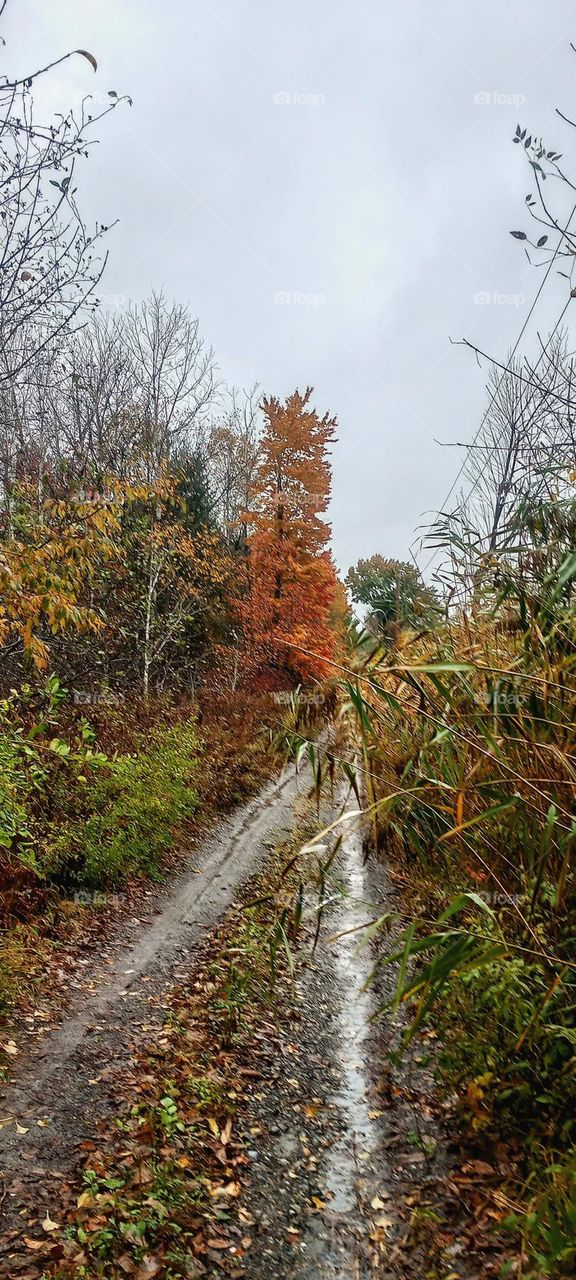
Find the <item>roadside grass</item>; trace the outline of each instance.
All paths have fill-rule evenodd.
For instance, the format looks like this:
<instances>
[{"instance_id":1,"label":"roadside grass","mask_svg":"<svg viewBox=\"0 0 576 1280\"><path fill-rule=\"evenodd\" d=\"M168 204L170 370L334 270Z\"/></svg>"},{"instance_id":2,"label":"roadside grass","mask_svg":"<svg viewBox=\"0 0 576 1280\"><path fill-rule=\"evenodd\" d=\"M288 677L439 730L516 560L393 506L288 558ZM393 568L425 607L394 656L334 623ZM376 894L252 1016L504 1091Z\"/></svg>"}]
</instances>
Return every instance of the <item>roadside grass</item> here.
<instances>
[{"instance_id":1,"label":"roadside grass","mask_svg":"<svg viewBox=\"0 0 576 1280\"><path fill-rule=\"evenodd\" d=\"M355 774L377 854L386 857L404 894L403 926L392 954L382 947L382 963L397 963L399 976L393 1007L407 1012L405 1043L430 1025L440 1036L437 1070L439 1086L451 1101L454 1131L500 1182L493 1199L493 1228L509 1230L517 1252L509 1271L527 1280L576 1275L576 1182L573 1170L576 1129L576 911L574 726L576 719L574 612L570 589L576 558L572 555L531 591L511 580L503 591L472 605L472 613L429 632L401 632L392 643L353 633L348 664L341 669L342 716L358 746L356 762L337 760L295 734L292 749L311 756L316 777Z\"/></svg>"}]
</instances>

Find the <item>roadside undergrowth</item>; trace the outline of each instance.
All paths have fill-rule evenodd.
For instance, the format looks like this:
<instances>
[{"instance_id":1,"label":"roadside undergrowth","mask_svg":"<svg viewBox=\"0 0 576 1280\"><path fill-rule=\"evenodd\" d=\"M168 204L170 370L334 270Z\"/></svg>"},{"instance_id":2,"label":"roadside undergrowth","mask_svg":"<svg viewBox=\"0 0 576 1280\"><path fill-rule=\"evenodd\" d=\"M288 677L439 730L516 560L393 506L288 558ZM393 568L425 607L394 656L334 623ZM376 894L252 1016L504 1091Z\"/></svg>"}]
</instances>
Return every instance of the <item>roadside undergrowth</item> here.
<instances>
[{"instance_id":1,"label":"roadside undergrowth","mask_svg":"<svg viewBox=\"0 0 576 1280\"><path fill-rule=\"evenodd\" d=\"M417 633L407 629L390 639L353 631L348 662L340 667L342 714L357 745L357 762L339 760L295 734L290 743L295 754L311 754L316 777L355 772L376 855L387 860L403 895L397 947L380 946L382 964L397 963L399 976L392 1010L402 1007L408 1015L404 1039L407 1045L425 1028L432 1028L440 1046L435 1057L438 1085L452 1106L452 1122L465 1160L479 1160L493 1205L482 1223L489 1243L490 1231L507 1232L511 1249L503 1271L529 1280L576 1275L576 1167L574 1161L576 1101L576 906L574 796L575 653L572 590L576 556L560 542L545 574L515 575L514 566L479 564L470 614L455 615L445 625ZM375 938L388 923L373 921Z\"/></svg>"},{"instance_id":2,"label":"roadside undergrowth","mask_svg":"<svg viewBox=\"0 0 576 1280\"><path fill-rule=\"evenodd\" d=\"M58 681L50 679L42 692L30 689L7 700L0 725L0 739L9 765L0 782L0 848L3 882L0 946L0 1024L7 1028L42 1002L44 988L51 987L50 1015L58 1017L60 980L53 976L70 967L74 953L96 945L102 932L110 931L137 902L152 880L160 880L187 855L190 845L222 815L253 794L276 772L282 759L275 740L286 709L270 695L214 695L186 705L162 698L157 705L117 709L103 704L91 709L92 719L74 714Z\"/></svg>"}]
</instances>

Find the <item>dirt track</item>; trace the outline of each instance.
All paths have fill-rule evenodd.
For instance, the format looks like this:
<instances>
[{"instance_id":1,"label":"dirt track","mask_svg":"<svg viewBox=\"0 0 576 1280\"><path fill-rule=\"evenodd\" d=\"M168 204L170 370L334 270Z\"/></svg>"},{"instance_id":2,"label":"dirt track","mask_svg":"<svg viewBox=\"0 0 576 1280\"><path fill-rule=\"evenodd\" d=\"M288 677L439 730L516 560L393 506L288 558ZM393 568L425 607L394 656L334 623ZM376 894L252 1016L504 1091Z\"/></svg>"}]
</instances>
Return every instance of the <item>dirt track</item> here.
<instances>
[{"instance_id":1,"label":"dirt track","mask_svg":"<svg viewBox=\"0 0 576 1280\"><path fill-rule=\"evenodd\" d=\"M128 1053L135 1022L144 1024L146 1037L162 1025L163 1014L155 999L177 970L193 965L193 946L233 902L237 888L258 868L270 834L290 830L294 797L303 785L292 770L264 788L260 795L222 822L213 836L198 845L189 865L159 893L149 920L126 924L125 936L116 943L113 956L87 984L85 992L73 1004L61 1026L37 1044L24 1069L14 1073L14 1083L3 1091L2 1116L12 1118L13 1123L0 1129L0 1164L6 1193L3 1205L4 1229L12 1227L27 1184L33 1183L39 1206L50 1203L53 1192L50 1177L71 1163L76 1145L93 1133L95 1120L111 1106L105 1078Z\"/></svg>"},{"instance_id":2,"label":"dirt track","mask_svg":"<svg viewBox=\"0 0 576 1280\"><path fill-rule=\"evenodd\" d=\"M434 1178L407 1137L414 1122L413 1106L393 1097L384 1065L385 1036L371 1024L376 998L368 983L374 960L370 946L359 946L358 927L390 906L391 887L382 866L364 864L361 835L355 824L345 824L316 955L304 945L295 1007L277 1036L255 1048L265 1088L253 1097L244 1142L251 1165L249 1211L255 1222L254 1240L240 1272L249 1280L393 1277L417 1275L396 1252L395 1243L405 1231L404 1200L412 1188ZM131 921L70 1008L61 1026L39 1041L4 1096L2 1115L13 1121L0 1130L0 1165L4 1181L4 1230L0 1245L0 1275L17 1275L10 1258L21 1241L24 1205L39 1221L57 1200L58 1184L77 1164L79 1144L94 1136L99 1121L112 1113L114 1079L134 1062L134 1047L158 1043L167 1010L163 992L198 968L194 950L265 860L267 847L287 838L293 825L296 801L306 790L306 780L290 771L224 822L210 839L201 841L187 867L159 893L148 919ZM390 991L391 975L379 993Z\"/></svg>"}]
</instances>

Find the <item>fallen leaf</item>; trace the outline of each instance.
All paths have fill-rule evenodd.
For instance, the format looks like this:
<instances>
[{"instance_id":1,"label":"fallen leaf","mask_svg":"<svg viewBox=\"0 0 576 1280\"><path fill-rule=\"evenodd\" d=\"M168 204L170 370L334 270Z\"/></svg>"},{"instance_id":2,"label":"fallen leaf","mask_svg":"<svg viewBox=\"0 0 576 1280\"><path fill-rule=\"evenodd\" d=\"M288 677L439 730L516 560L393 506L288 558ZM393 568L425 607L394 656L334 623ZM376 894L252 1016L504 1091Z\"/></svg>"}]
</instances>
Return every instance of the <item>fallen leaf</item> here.
<instances>
[{"instance_id":1,"label":"fallen leaf","mask_svg":"<svg viewBox=\"0 0 576 1280\"><path fill-rule=\"evenodd\" d=\"M134 1274L135 1266L131 1258L126 1254L122 1254L117 1260L117 1265L125 1274L130 1275Z\"/></svg>"},{"instance_id":2,"label":"fallen leaf","mask_svg":"<svg viewBox=\"0 0 576 1280\"><path fill-rule=\"evenodd\" d=\"M370 1234L370 1240L376 1243L382 1242L387 1237L388 1229L392 1224L388 1219L382 1218L376 1228Z\"/></svg>"},{"instance_id":3,"label":"fallen leaf","mask_svg":"<svg viewBox=\"0 0 576 1280\"><path fill-rule=\"evenodd\" d=\"M163 1265L158 1258L151 1255L145 1255L141 1262L136 1275L136 1280L151 1280L162 1271Z\"/></svg>"},{"instance_id":4,"label":"fallen leaf","mask_svg":"<svg viewBox=\"0 0 576 1280\"><path fill-rule=\"evenodd\" d=\"M47 1215L42 1224L43 1229L47 1232L51 1232L57 1230L60 1224L54 1221Z\"/></svg>"},{"instance_id":5,"label":"fallen leaf","mask_svg":"<svg viewBox=\"0 0 576 1280\"><path fill-rule=\"evenodd\" d=\"M228 1117L225 1125L221 1132L220 1137L220 1141L224 1147L226 1146L230 1140L232 1129L232 1117Z\"/></svg>"},{"instance_id":6,"label":"fallen leaf","mask_svg":"<svg viewBox=\"0 0 576 1280\"><path fill-rule=\"evenodd\" d=\"M158 1214L160 1218L168 1216L168 1210L164 1204L153 1196L150 1196L143 1202L147 1205L153 1208Z\"/></svg>"},{"instance_id":7,"label":"fallen leaf","mask_svg":"<svg viewBox=\"0 0 576 1280\"><path fill-rule=\"evenodd\" d=\"M494 1175L495 1171L493 1167L485 1161L479 1159L475 1159L468 1162L462 1167L462 1172L466 1173L471 1172L487 1176Z\"/></svg>"}]
</instances>

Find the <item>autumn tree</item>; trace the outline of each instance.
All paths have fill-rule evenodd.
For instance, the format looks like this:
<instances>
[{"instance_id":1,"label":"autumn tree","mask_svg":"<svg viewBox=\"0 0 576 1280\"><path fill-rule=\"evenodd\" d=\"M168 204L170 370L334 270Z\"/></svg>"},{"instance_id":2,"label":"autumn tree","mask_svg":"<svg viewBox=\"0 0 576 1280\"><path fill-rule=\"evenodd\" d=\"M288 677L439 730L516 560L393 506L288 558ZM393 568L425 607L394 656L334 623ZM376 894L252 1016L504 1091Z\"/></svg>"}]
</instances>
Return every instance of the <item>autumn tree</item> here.
<instances>
[{"instance_id":1,"label":"autumn tree","mask_svg":"<svg viewBox=\"0 0 576 1280\"><path fill-rule=\"evenodd\" d=\"M92 598L93 585L109 560L117 553L122 494L118 491L106 498L56 500L45 497L38 512L36 490L24 484L16 495L11 513L11 535L0 540L0 644L5 658L5 647L15 642L39 670L46 669L54 638L69 632L80 634L99 632L103 626L103 619Z\"/></svg>"},{"instance_id":2,"label":"autumn tree","mask_svg":"<svg viewBox=\"0 0 576 1280\"><path fill-rule=\"evenodd\" d=\"M246 515L248 592L242 611L253 665L302 680L321 677L326 671L321 659L334 653L334 633L331 627L331 613L337 590L337 580L329 546L331 529L325 517L330 495L331 473L329 450L334 439L335 419L326 414L322 418L310 405L312 387L303 395L296 391L282 404L277 398L264 399L262 406L265 422L259 449L259 460L249 492L250 502Z\"/></svg>"}]
</instances>

